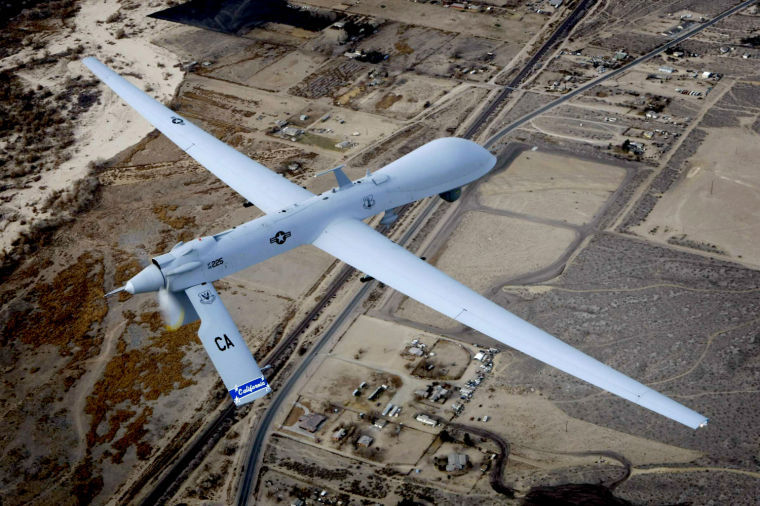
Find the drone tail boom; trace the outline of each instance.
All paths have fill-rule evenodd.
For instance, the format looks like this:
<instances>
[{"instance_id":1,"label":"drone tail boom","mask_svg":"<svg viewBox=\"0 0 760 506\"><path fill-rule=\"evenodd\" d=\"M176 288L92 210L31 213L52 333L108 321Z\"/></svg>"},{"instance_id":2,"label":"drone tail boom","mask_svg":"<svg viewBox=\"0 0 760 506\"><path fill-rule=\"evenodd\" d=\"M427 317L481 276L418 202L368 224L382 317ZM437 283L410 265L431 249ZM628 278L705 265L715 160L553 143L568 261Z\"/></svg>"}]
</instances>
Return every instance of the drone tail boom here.
<instances>
[{"instance_id":1,"label":"drone tail boom","mask_svg":"<svg viewBox=\"0 0 760 506\"><path fill-rule=\"evenodd\" d=\"M269 385L226 308L211 283L204 283L184 290L201 321L198 334L205 349L222 379L235 404L239 407L272 392Z\"/></svg>"}]
</instances>

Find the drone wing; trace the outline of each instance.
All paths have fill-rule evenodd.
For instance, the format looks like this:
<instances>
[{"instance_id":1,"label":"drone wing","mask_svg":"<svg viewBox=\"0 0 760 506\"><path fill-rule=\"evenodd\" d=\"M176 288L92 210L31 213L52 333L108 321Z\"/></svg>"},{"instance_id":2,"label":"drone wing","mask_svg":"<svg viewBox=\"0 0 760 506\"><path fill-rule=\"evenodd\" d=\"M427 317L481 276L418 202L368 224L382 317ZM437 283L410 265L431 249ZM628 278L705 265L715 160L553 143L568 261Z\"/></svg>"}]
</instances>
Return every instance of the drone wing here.
<instances>
[{"instance_id":1,"label":"drone wing","mask_svg":"<svg viewBox=\"0 0 760 506\"><path fill-rule=\"evenodd\" d=\"M201 341L236 405L241 406L270 393L271 389L226 308L211 283L204 283L184 290L201 320L201 324L198 333Z\"/></svg>"},{"instance_id":2,"label":"drone wing","mask_svg":"<svg viewBox=\"0 0 760 506\"><path fill-rule=\"evenodd\" d=\"M360 221L345 218L331 223L314 242L315 246L441 313L543 362L621 397L695 429L706 424L708 420L704 416L682 405L585 354L516 316L418 258Z\"/></svg>"},{"instance_id":3,"label":"drone wing","mask_svg":"<svg viewBox=\"0 0 760 506\"><path fill-rule=\"evenodd\" d=\"M82 60L87 67L128 104L179 147L198 162L241 195L266 213L275 212L294 203L310 198L313 194L247 157L191 123L143 92L93 57L89 57Z\"/></svg>"}]
</instances>

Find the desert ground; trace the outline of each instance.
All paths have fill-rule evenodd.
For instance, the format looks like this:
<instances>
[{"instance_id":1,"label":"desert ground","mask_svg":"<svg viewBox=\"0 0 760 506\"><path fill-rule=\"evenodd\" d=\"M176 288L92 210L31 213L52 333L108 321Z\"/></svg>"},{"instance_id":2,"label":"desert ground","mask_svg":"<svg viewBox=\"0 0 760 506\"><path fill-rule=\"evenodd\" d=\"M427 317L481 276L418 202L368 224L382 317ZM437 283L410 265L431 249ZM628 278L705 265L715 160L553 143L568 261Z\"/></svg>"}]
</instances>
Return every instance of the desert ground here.
<instances>
[{"instance_id":1,"label":"desert ground","mask_svg":"<svg viewBox=\"0 0 760 506\"><path fill-rule=\"evenodd\" d=\"M313 247L301 248L226 278L215 285L260 365L272 358L274 394L223 419L230 401L191 324L168 333L151 295L102 297L180 241L218 232L263 214L178 149L89 74L79 59L94 54L149 94L227 143L316 194L335 186L333 176L313 176L341 164L353 180L440 136L463 135L577 4L491 0L464 9L441 3L392 0L341 3L313 0L297 3L345 22L314 31L273 22L233 35L148 17L174 1L58 0L47 5L6 6L1 54L0 187L0 334L2 341L0 500L3 504L138 504L148 498L181 455L195 451L193 460L162 491L165 504L228 504L236 502L255 434L278 395L283 395L263 447L248 504L368 504L543 504L577 493L622 504L753 504L760 491L756 426L759 286L756 231L758 118L759 9L749 6L651 59L489 142L489 138L525 115L671 39L681 26L699 26L738 1L596 2L533 66L472 136L499 157L495 171L465 189L457 203L427 200L408 210L388 232L389 237L510 311L621 371L710 417L710 425L695 432L601 391L453 322L375 281L361 282L354 272L333 292L344 265ZM298 418L309 413L326 417L315 433L299 427ZM192 445L219 419L226 420L197 452ZM283 353L277 347L308 318L308 324ZM445 470L450 454L467 460L462 469ZM309 366L289 385L300 363ZM400 410L381 414L390 403Z\"/></svg>"},{"instance_id":2,"label":"desert ground","mask_svg":"<svg viewBox=\"0 0 760 506\"><path fill-rule=\"evenodd\" d=\"M705 138L695 153L680 167L682 174L657 204L645 221L634 229L638 235L647 235L660 241L719 251L725 257L739 260L755 266L760 262L756 250L758 184L753 162L757 159L758 104L752 97L756 96L758 87L751 86L736 86L727 92L701 124ZM734 116L722 126L714 123L721 112L726 116Z\"/></svg>"}]
</instances>

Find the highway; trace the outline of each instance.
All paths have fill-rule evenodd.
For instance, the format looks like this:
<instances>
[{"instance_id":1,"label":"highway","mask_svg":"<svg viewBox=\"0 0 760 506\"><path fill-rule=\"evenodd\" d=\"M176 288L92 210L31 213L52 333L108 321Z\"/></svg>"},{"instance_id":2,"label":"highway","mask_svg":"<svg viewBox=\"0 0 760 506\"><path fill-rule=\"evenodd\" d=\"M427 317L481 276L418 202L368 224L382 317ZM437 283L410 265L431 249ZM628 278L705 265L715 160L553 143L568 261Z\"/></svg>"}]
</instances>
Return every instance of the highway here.
<instances>
[{"instance_id":1,"label":"highway","mask_svg":"<svg viewBox=\"0 0 760 506\"><path fill-rule=\"evenodd\" d=\"M758 0L747 0L727 10L710 20L701 24L653 50L648 53L617 69L608 72L596 79L585 84L550 103L530 113L523 116L495 134L485 142L484 147L489 148L498 140L520 126L540 115L585 92L597 85L621 74L661 53L667 49L676 45L731 15L755 3Z\"/></svg>"},{"instance_id":2,"label":"highway","mask_svg":"<svg viewBox=\"0 0 760 506\"><path fill-rule=\"evenodd\" d=\"M582 18L591 6L596 0L582 0L571 13L560 25L541 47L530 59L514 79L508 84L476 119L463 135L466 138L473 138L482 126L500 105L519 85L532 71L535 64L540 61L550 48L554 46L560 37L567 36L572 29Z\"/></svg>"}]
</instances>

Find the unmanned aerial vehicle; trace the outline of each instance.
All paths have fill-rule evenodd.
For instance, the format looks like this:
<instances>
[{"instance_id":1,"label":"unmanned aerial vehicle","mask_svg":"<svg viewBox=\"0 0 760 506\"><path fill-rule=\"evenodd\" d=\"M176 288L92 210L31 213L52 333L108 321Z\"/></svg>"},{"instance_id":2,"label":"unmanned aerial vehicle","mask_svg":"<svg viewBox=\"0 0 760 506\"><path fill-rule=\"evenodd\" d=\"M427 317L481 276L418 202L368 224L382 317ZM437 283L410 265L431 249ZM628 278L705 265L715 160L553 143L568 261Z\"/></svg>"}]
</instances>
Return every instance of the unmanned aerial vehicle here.
<instances>
[{"instance_id":1,"label":"unmanned aerial vehicle","mask_svg":"<svg viewBox=\"0 0 760 506\"><path fill-rule=\"evenodd\" d=\"M462 187L488 174L496 164L496 157L475 142L459 138L443 138L431 141L373 173L352 182L339 167L333 170L338 186L317 196L238 152L147 95L91 56L82 62L126 102L181 149L266 214L261 217L216 234L177 244L168 252L152 259L152 263L114 292L126 291L132 294L156 292L167 326L176 327L200 319L199 337L236 405L246 404L272 391L236 326L211 283L219 279L297 247L309 243L412 298L457 321L530 356L614 394L695 429L707 424L707 418L587 355L516 316L427 263L361 221L384 211L386 223L396 218L395 208L437 194L450 201L456 200Z\"/></svg>"}]
</instances>

